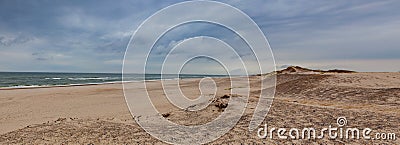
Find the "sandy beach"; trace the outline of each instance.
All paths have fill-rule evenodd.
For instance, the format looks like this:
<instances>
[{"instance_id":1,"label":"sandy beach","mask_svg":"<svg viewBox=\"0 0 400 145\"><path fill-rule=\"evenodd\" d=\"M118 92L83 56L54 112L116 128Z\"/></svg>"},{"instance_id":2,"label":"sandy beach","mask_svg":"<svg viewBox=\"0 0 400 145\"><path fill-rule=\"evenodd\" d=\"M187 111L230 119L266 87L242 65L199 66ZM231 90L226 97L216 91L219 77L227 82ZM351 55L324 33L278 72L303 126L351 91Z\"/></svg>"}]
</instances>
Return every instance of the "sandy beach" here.
<instances>
[{"instance_id":1,"label":"sandy beach","mask_svg":"<svg viewBox=\"0 0 400 145\"><path fill-rule=\"evenodd\" d=\"M129 111L123 95L122 83L111 84L80 86L19 89L0 89L0 144L140 144L166 144L151 136L138 126ZM336 118L346 116L349 127L372 128L374 132L396 133L397 138L400 134L400 73L296 73L278 73L275 98L268 115L263 121L272 127L311 127L319 128L336 125ZM393 140L335 139L328 138L305 140L259 138L256 131L248 132L248 125L257 102L260 91L257 85L261 76L250 76L252 87L249 102L244 115L233 129L223 136L209 144L230 144L245 143L268 144L290 143L303 144L374 144L379 143L400 144L400 139ZM227 99L224 95L235 96L229 94L229 87L230 83L228 78L213 78L219 88L215 100L206 109L196 112L190 112L173 107L165 98L159 81L148 81L149 95L157 108L167 119L184 125L203 124L215 118L223 112ZM180 85L183 93L187 96L198 96L200 93L198 89L199 79L182 79ZM133 86L132 91L137 84L128 85Z\"/></svg>"}]
</instances>

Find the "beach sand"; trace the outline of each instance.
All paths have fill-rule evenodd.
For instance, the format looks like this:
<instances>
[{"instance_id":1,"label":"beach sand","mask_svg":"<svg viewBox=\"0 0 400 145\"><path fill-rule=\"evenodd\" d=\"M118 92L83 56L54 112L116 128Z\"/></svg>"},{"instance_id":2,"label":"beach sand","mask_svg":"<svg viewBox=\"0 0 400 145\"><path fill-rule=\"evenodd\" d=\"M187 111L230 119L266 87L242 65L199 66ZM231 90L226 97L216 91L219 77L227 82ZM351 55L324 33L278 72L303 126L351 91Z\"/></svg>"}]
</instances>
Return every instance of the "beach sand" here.
<instances>
[{"instance_id":1,"label":"beach sand","mask_svg":"<svg viewBox=\"0 0 400 145\"><path fill-rule=\"evenodd\" d=\"M123 95L122 84L113 84L61 87L18 89L0 89L0 144L134 144L165 144L148 134L138 126L129 111ZM267 123L270 128L274 127L279 128L296 128L313 127L317 129L330 126L337 126L336 119L345 116L348 122L347 127L369 128L373 129L371 135L377 132L390 133L396 133L396 138L400 137L400 73L293 73L291 74L278 74L275 98L270 110L263 123ZM246 110L239 122L232 130L209 144L234 144L241 143L274 144L286 143L305 144L372 144L379 143L400 144L400 139L393 140L333 139L325 138L308 140L278 139L275 135L274 139L262 139L257 136L257 131L249 132L248 127L252 114L257 103L260 90L258 85L261 76L251 76L252 89ZM171 121L186 125L195 125L207 123L220 115L227 101L223 96L230 94L230 83L228 78L213 78L219 88L215 100L206 109L196 112L185 111L172 106L164 96L160 81L149 81L147 87L151 98L157 109ZM183 79L180 84L183 93L187 96L197 96L201 93L198 89L199 79ZM136 82L129 85L133 91L140 83Z\"/></svg>"}]
</instances>

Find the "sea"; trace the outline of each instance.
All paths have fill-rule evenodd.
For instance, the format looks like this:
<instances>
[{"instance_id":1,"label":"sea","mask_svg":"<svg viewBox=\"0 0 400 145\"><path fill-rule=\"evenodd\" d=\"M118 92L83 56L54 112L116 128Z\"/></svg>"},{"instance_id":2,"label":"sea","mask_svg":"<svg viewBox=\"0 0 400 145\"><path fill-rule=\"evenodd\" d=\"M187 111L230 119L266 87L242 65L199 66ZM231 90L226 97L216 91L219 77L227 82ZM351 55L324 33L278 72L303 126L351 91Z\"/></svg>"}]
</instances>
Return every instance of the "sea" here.
<instances>
[{"instance_id":1,"label":"sea","mask_svg":"<svg viewBox=\"0 0 400 145\"><path fill-rule=\"evenodd\" d=\"M75 73L41 72L0 72L0 88L26 88L30 87L53 86L60 86L92 84L101 84L121 82L122 80L122 73ZM181 79L194 78L217 77L227 77L227 75L215 75L193 74L178 74L180 75L172 74L163 74L163 77L159 74L124 74L124 81L140 81L149 80L172 79Z\"/></svg>"}]
</instances>

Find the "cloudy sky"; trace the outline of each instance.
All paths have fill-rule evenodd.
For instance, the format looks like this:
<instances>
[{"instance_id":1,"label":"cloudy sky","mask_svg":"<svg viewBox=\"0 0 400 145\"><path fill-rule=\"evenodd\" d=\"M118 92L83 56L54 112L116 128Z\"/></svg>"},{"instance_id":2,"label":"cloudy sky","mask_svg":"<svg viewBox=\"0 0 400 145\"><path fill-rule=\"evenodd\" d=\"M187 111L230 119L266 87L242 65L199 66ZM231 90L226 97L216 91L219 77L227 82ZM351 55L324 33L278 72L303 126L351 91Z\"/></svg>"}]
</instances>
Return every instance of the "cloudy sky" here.
<instances>
[{"instance_id":1,"label":"cloudy sky","mask_svg":"<svg viewBox=\"0 0 400 145\"><path fill-rule=\"evenodd\" d=\"M1 0L0 5L0 71L30 71L53 72L121 72L122 62L126 47L132 34L144 20L160 9L180 1L113 1L91 0L82 1L66 0L32 0L28 1L18 0ZM348 69L359 71L400 71L400 10L400 0L337 0L333 1L319 0L300 0L294 1L272 0L260 0L240 1L222 1L240 9L256 22L268 39L275 57L277 69L290 65L298 65L318 69L329 69L333 68ZM233 34L220 26L201 23L180 26L167 34L155 45L154 52L155 56L175 44L199 35L212 36L241 46L240 41L236 41ZM197 60L197 64L207 63L217 67L219 63L211 63L207 60ZM220 12L205 10L210 15L215 15ZM210 66L208 70L218 70L221 68ZM140 72L140 68L133 68L131 72ZM148 63L153 66L160 63ZM174 16L168 19L176 19ZM194 45L202 45L200 42Z\"/></svg>"}]
</instances>

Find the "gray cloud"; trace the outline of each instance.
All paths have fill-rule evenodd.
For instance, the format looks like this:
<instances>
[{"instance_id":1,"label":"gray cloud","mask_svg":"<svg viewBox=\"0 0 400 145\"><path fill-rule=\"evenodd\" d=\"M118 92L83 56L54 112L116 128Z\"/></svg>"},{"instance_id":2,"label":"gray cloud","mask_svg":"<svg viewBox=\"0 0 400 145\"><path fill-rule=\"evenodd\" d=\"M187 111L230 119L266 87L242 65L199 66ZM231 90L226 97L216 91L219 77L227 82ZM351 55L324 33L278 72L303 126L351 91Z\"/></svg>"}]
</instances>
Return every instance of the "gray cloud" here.
<instances>
[{"instance_id":1,"label":"gray cloud","mask_svg":"<svg viewBox=\"0 0 400 145\"><path fill-rule=\"evenodd\" d=\"M27 36L19 34L15 35L17 36L10 35L6 36L8 35L0 36L0 45L8 47L12 45L22 44L27 42L33 40L34 38Z\"/></svg>"},{"instance_id":2,"label":"gray cloud","mask_svg":"<svg viewBox=\"0 0 400 145\"><path fill-rule=\"evenodd\" d=\"M131 1L127 0L117 2L109 1L26 1L15 0L17 1L0 1L0 71L52 71L85 72L119 72L126 45L132 33L142 21L155 12L171 4L178 2L152 1ZM227 3L237 7L250 16L260 27L271 43L278 65L289 64L294 64L319 68L335 67L367 71L399 71L398 66L392 65L397 63L400 58L399 42L396 38L400 38L400 10L399 12L400 2L395 0L355 0L351 1L345 0L330 1L322 0L311 1L307 0L292 1L270 0L255 0L251 1L224 1ZM201 35L215 36L236 46L243 45L230 33L219 27L207 25L198 26L188 25L183 25L160 42L155 50L160 55L166 52L173 44L190 37ZM229 19L230 15L217 10L204 10L205 14L214 15L219 14ZM249 55L245 49L239 49L243 56ZM161 21L167 21L174 18L166 18ZM143 36L143 44L148 36ZM11 64L9 60L13 60Z\"/></svg>"}]
</instances>

